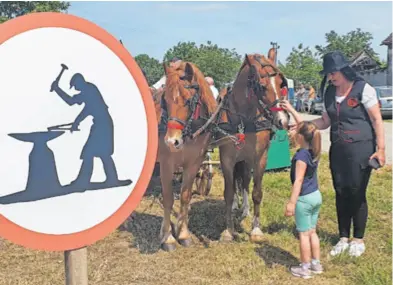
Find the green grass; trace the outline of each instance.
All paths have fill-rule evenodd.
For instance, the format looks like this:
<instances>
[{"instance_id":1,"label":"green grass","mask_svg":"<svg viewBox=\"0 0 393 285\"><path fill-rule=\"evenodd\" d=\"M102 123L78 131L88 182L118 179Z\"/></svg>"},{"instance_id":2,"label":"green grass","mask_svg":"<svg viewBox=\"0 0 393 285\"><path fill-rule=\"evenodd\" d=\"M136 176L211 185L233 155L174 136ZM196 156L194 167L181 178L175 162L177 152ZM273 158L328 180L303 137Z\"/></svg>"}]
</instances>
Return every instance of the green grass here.
<instances>
[{"instance_id":1,"label":"green grass","mask_svg":"<svg viewBox=\"0 0 393 285\"><path fill-rule=\"evenodd\" d=\"M163 284L179 285L186 284L243 285L275 284L339 284L380 285L391 284L392 252L392 221L391 217L392 183L392 170L390 165L373 173L368 189L369 217L365 241L367 248L366 253L356 260L346 256L331 259L327 254L338 238L334 199L334 192L332 188L327 156L323 155L319 172L319 178L323 199L318 231L321 241L322 261L325 267L325 273L309 281L294 279L288 272L288 267L299 262L299 245L294 229L294 217L288 218L284 216L284 206L290 194L289 172L266 173L263 182L264 199L261 208L261 221L265 239L261 244L252 244L247 236L250 231L251 219L247 218L239 227L239 237L234 243L224 244L217 241L224 227L223 179L217 168L212 190L207 198L193 196L190 217L190 229L193 234L194 244L189 248L178 247L176 251L169 253L160 250L158 236L163 213L158 199L153 199L153 194L159 194L159 187L153 179L146 196L130 219L126 221L120 228L88 249L89 267L89 284L96 285ZM0 285L51 285L64 284L64 266L62 253L47 253L28 250L0 239ZM179 201L176 199L174 210L179 211ZM218 159L217 150L213 156Z\"/></svg>"}]
</instances>

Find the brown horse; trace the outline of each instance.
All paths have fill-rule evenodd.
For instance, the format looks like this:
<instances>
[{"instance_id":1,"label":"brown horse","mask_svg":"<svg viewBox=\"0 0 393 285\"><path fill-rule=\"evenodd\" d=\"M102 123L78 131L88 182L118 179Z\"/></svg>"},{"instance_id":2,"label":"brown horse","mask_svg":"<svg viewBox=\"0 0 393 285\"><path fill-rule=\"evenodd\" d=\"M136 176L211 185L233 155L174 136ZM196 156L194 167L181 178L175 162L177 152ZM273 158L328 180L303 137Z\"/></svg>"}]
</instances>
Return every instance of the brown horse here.
<instances>
[{"instance_id":1,"label":"brown horse","mask_svg":"<svg viewBox=\"0 0 393 285\"><path fill-rule=\"evenodd\" d=\"M201 71L193 63L183 62L179 68L175 69L164 65L165 73L167 78L165 89L165 93L162 99L164 108L167 113L166 124L167 129L165 135L159 135L159 149L160 173L162 188L164 211L164 217L160 231L161 247L165 250L174 250L176 246L176 240L172 234L172 229L170 217L174 201L172 186L173 172L181 166L183 170L183 175L180 198L181 204L180 210L177 220L177 224L174 231L176 237L181 245L188 246L191 244L191 237L188 227L188 215L191 196L192 186L197 173L205 157L209 145L211 134L208 130L204 132L192 139L189 138L205 124L207 120L216 109L217 104L209 87Z\"/></svg>"},{"instance_id":2,"label":"brown horse","mask_svg":"<svg viewBox=\"0 0 393 285\"><path fill-rule=\"evenodd\" d=\"M225 183L224 197L226 204L226 229L221 236L221 240L228 241L233 240L234 226L232 211L235 207L234 195L238 184L243 195L243 218L249 214L248 191L251 178L251 169L253 169L253 179L254 185L252 195L254 206L251 236L251 241L261 241L262 233L260 226L260 207L262 200L262 180L265 170L272 129L288 129L289 115L280 108L279 104L281 88L287 85L283 75L274 64L276 54L273 48L268 51L268 58L260 54L247 55L241 67L233 86L220 98L225 102L219 117L218 125L221 130L222 138L230 134L236 134L239 144L223 144L219 146L221 167L223 172Z\"/></svg>"}]
</instances>

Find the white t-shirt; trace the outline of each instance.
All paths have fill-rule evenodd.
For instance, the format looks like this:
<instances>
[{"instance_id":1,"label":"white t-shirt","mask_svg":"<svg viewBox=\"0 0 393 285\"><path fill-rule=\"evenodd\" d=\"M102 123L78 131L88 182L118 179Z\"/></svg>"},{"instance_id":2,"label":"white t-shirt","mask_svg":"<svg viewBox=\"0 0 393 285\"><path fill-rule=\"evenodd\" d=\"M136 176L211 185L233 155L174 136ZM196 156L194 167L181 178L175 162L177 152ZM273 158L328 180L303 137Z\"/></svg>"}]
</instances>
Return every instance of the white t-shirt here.
<instances>
[{"instance_id":1,"label":"white t-shirt","mask_svg":"<svg viewBox=\"0 0 393 285\"><path fill-rule=\"evenodd\" d=\"M361 103L363 104L366 109L368 109L374 106L374 105L378 104L378 98L376 92L376 91L372 86L367 83L366 82L362 95L362 99ZM336 102L341 103L346 97L344 96L336 96ZM325 105L324 103L323 106L323 112L326 112Z\"/></svg>"},{"instance_id":2,"label":"white t-shirt","mask_svg":"<svg viewBox=\"0 0 393 285\"><path fill-rule=\"evenodd\" d=\"M165 86L166 81L166 77L165 75L161 78L159 78L161 79L152 86L156 89L157 89L163 86L164 84Z\"/></svg>"},{"instance_id":3,"label":"white t-shirt","mask_svg":"<svg viewBox=\"0 0 393 285\"><path fill-rule=\"evenodd\" d=\"M212 92L215 99L217 99L217 98L219 94L219 92L215 86L211 85L210 88Z\"/></svg>"}]
</instances>

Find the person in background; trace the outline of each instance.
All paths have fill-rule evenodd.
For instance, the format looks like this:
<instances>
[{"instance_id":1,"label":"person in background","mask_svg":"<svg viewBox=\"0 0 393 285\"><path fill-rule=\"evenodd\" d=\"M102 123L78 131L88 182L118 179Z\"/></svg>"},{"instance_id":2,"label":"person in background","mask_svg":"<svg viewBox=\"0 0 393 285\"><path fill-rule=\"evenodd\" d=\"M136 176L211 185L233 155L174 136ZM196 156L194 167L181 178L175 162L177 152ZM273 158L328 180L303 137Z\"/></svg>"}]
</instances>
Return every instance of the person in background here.
<instances>
[{"instance_id":1,"label":"person in background","mask_svg":"<svg viewBox=\"0 0 393 285\"><path fill-rule=\"evenodd\" d=\"M300 86L298 90L295 95L297 99L296 104L296 111L299 112L302 110L303 106L303 98L305 94L306 91L303 84L300 84Z\"/></svg>"},{"instance_id":2,"label":"person in background","mask_svg":"<svg viewBox=\"0 0 393 285\"><path fill-rule=\"evenodd\" d=\"M215 99L217 100L218 94L219 96L219 91L217 89L214 85L214 81L212 77L205 77L205 79L209 85Z\"/></svg>"},{"instance_id":3,"label":"person in background","mask_svg":"<svg viewBox=\"0 0 393 285\"><path fill-rule=\"evenodd\" d=\"M324 94L324 109L321 117L312 121L321 131L330 127L330 140L331 144L329 152L330 169L336 196L336 210L338 222L339 241L329 253L333 256L344 253L348 250L350 256L357 257L363 254L366 248L363 240L368 216L368 206L366 196L366 192L372 170L369 164L375 158L381 167L385 164L385 149L384 126L375 89L362 78L356 75L355 71L351 68L345 56L339 50L323 55L323 68L321 72L324 76L321 86L321 94ZM287 110L291 109L290 102L282 102L282 107ZM297 123L303 121L299 114L293 113ZM351 227L353 223L353 240L349 242ZM327 79L329 82L328 87L324 90Z\"/></svg>"},{"instance_id":4,"label":"person in background","mask_svg":"<svg viewBox=\"0 0 393 285\"><path fill-rule=\"evenodd\" d=\"M313 88L311 84L308 84L307 87L309 89L308 102L308 107L309 107L308 111L312 110L311 109L311 106L316 97L315 89Z\"/></svg>"},{"instance_id":5,"label":"person in background","mask_svg":"<svg viewBox=\"0 0 393 285\"><path fill-rule=\"evenodd\" d=\"M160 81L158 81L150 87L152 92L152 93L157 92L161 92L163 89L165 85L166 80L166 76L165 75L158 80ZM175 68L179 68L180 64L182 63L182 59L181 59L178 57L174 57L170 62L170 67Z\"/></svg>"}]
</instances>

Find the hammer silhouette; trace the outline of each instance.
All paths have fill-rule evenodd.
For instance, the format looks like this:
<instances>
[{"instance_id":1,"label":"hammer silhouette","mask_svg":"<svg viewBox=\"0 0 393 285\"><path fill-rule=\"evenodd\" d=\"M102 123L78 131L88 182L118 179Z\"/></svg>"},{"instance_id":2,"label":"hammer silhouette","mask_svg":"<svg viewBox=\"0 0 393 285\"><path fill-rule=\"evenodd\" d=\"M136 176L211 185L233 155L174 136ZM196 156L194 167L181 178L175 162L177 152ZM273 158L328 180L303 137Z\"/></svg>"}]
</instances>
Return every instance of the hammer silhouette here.
<instances>
[{"instance_id":1,"label":"hammer silhouette","mask_svg":"<svg viewBox=\"0 0 393 285\"><path fill-rule=\"evenodd\" d=\"M65 70L68 70L68 68L65 64L61 64L62 69L61 70L55 81L58 82L59 82L60 79L62 75ZM50 92L53 92L53 88L51 86Z\"/></svg>"}]
</instances>

